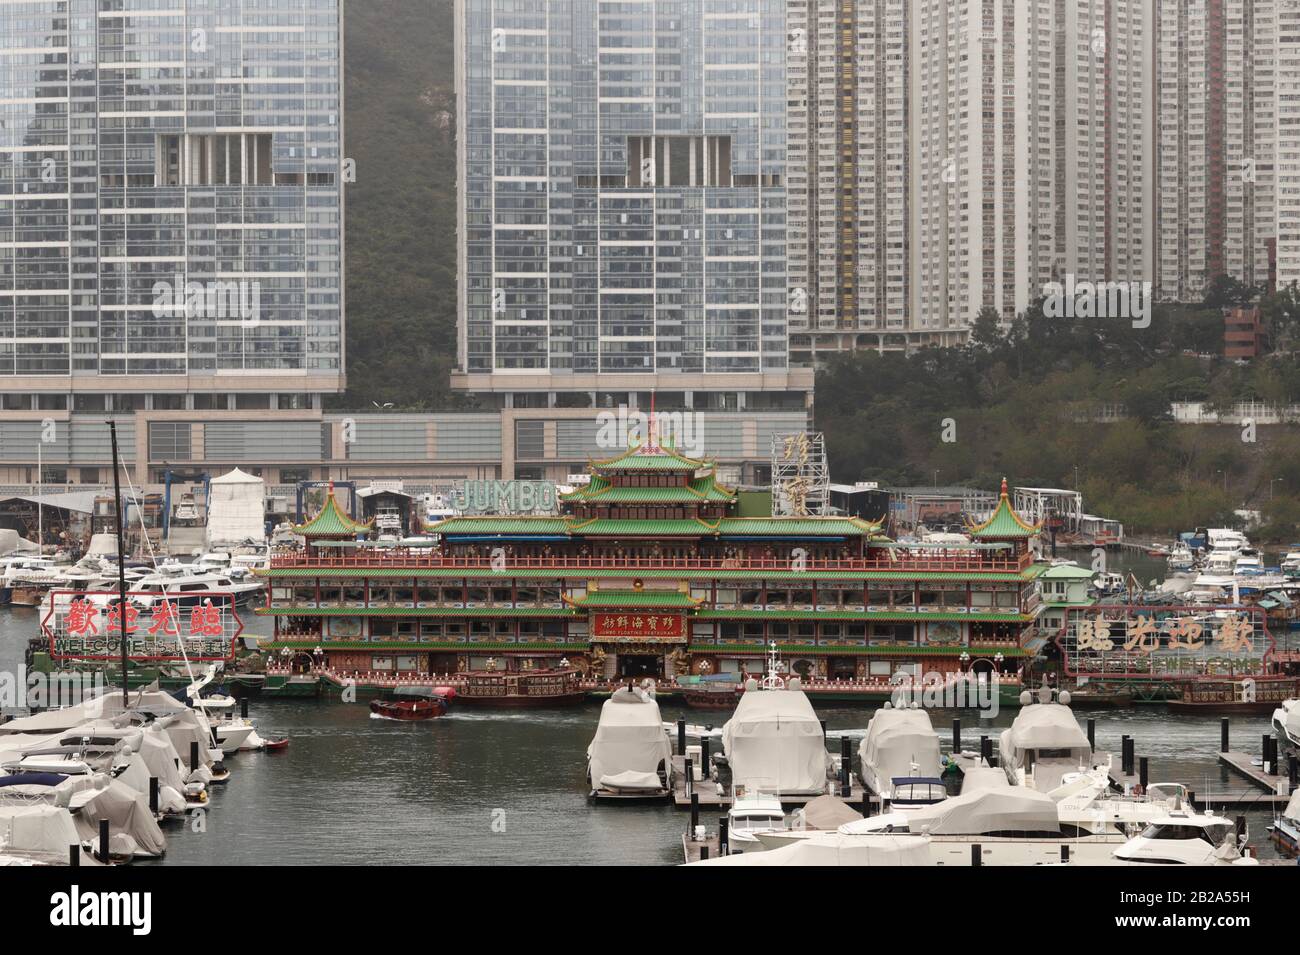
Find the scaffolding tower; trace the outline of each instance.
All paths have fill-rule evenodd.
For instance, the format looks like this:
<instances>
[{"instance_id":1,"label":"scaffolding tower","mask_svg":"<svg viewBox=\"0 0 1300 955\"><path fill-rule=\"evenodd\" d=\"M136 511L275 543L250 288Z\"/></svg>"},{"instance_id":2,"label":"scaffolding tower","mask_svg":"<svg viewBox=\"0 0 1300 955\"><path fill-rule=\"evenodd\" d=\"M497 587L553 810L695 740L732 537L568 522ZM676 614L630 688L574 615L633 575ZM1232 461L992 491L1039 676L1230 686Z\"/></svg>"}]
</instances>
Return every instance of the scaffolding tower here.
<instances>
[{"instance_id":1,"label":"scaffolding tower","mask_svg":"<svg viewBox=\"0 0 1300 955\"><path fill-rule=\"evenodd\" d=\"M820 432L794 432L790 433L773 433L771 440L772 516L823 516L828 514L830 505L830 477L825 448L824 434Z\"/></svg>"}]
</instances>

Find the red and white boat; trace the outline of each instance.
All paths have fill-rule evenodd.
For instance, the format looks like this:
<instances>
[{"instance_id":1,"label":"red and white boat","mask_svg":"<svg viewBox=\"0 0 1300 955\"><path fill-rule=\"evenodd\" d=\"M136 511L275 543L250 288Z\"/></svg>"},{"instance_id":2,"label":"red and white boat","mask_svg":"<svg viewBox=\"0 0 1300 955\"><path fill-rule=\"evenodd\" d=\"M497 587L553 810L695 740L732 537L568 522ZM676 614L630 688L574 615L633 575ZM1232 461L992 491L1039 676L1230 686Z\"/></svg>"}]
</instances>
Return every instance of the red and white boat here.
<instances>
[{"instance_id":1,"label":"red and white boat","mask_svg":"<svg viewBox=\"0 0 1300 955\"><path fill-rule=\"evenodd\" d=\"M418 721L432 719L445 715L448 708L448 700L455 694L451 687L399 687L387 697L370 701L371 717L405 721Z\"/></svg>"}]
</instances>

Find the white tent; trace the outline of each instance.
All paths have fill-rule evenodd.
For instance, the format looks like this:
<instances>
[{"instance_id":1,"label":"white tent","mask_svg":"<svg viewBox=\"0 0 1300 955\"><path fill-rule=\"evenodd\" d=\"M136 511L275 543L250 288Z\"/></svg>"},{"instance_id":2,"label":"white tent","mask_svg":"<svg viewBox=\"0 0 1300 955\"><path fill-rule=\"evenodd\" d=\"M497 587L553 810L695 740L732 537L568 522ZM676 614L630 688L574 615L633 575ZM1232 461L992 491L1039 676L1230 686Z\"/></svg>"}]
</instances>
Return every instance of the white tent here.
<instances>
[{"instance_id":1,"label":"white tent","mask_svg":"<svg viewBox=\"0 0 1300 955\"><path fill-rule=\"evenodd\" d=\"M829 759L820 722L805 693L800 689L747 690L741 697L734 713L722 729L723 748L729 762L734 785L785 794L819 794L826 791Z\"/></svg>"},{"instance_id":2,"label":"white tent","mask_svg":"<svg viewBox=\"0 0 1300 955\"><path fill-rule=\"evenodd\" d=\"M213 479L209 483L206 539L208 550L228 549L250 541L261 542L265 540L265 483L263 479L237 469Z\"/></svg>"},{"instance_id":3,"label":"white tent","mask_svg":"<svg viewBox=\"0 0 1300 955\"><path fill-rule=\"evenodd\" d=\"M878 794L887 795L893 792L892 780L901 777L935 777L941 772L939 736L934 732L928 712L917 708L890 708L879 709L868 723L867 732L859 747L864 781Z\"/></svg>"},{"instance_id":4,"label":"white tent","mask_svg":"<svg viewBox=\"0 0 1300 955\"><path fill-rule=\"evenodd\" d=\"M833 832L819 832L814 835L778 849L725 856L698 862L692 865L739 866L871 866L883 867L932 865L929 839L924 837L886 835L856 836Z\"/></svg>"},{"instance_id":5,"label":"white tent","mask_svg":"<svg viewBox=\"0 0 1300 955\"><path fill-rule=\"evenodd\" d=\"M1005 832L1036 833L1059 833L1059 820L1056 802L1050 796L1024 787L1009 786L1002 788L991 788L963 794L908 813L909 829L913 832L927 832L932 835L978 835Z\"/></svg>"},{"instance_id":6,"label":"white tent","mask_svg":"<svg viewBox=\"0 0 1300 955\"><path fill-rule=\"evenodd\" d=\"M589 772L592 788L623 791L658 791L664 788L657 771L662 762L666 772L671 766L672 748L664 728L658 704L653 697L640 690L630 690L625 687L617 690L604 702L594 738L588 749Z\"/></svg>"},{"instance_id":7,"label":"white tent","mask_svg":"<svg viewBox=\"0 0 1300 955\"><path fill-rule=\"evenodd\" d=\"M1069 706L1059 703L1039 703L1023 707L1010 727L1000 736L999 757L1009 777L1023 769L1025 776L1024 783L1044 791L1056 788L1064 774L1091 764L1092 749L1086 736L1079 726Z\"/></svg>"}]
</instances>

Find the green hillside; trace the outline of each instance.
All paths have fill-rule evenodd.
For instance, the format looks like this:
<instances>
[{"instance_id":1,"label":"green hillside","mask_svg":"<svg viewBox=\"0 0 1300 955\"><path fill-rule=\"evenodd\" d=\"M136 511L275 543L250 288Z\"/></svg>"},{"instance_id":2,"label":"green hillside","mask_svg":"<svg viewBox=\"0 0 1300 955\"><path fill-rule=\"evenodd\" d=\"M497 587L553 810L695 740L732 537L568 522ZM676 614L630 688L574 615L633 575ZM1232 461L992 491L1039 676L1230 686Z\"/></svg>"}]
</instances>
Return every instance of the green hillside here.
<instances>
[{"instance_id":1,"label":"green hillside","mask_svg":"<svg viewBox=\"0 0 1300 955\"><path fill-rule=\"evenodd\" d=\"M456 296L455 257L455 164L453 68L453 3L449 0L354 0L346 4L346 118L344 154L357 162L357 182L347 185L347 394L331 403L337 407L360 408L390 402L401 408L422 409L449 405L448 372L454 363Z\"/></svg>"}]
</instances>

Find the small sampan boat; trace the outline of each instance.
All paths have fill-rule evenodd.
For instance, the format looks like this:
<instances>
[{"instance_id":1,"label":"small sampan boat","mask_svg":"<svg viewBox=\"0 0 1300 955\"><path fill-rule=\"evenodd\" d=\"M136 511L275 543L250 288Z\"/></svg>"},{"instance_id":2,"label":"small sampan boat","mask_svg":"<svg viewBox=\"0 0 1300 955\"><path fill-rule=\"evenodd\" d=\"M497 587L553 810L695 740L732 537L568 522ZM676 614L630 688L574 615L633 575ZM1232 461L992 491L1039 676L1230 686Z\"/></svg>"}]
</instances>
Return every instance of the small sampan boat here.
<instances>
[{"instance_id":1,"label":"small sampan boat","mask_svg":"<svg viewBox=\"0 0 1300 955\"><path fill-rule=\"evenodd\" d=\"M398 687L393 693L383 698L371 701L370 706L372 716L403 721L415 721L432 719L444 715L448 708L448 699L455 693L450 687Z\"/></svg>"}]
</instances>

